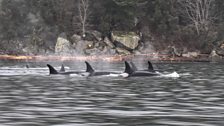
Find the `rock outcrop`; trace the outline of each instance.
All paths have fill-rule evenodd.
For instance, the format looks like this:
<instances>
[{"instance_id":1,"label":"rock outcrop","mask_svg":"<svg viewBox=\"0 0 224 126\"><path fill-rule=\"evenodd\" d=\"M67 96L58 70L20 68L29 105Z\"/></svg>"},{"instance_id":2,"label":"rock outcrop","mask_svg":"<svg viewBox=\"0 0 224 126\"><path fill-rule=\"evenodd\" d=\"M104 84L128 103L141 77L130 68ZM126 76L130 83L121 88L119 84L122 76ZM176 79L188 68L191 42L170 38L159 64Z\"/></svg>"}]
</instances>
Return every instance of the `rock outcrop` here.
<instances>
[{"instance_id":1,"label":"rock outcrop","mask_svg":"<svg viewBox=\"0 0 224 126\"><path fill-rule=\"evenodd\" d=\"M75 34L71 37L72 43L77 43L82 40L82 37L76 34Z\"/></svg>"},{"instance_id":2,"label":"rock outcrop","mask_svg":"<svg viewBox=\"0 0 224 126\"><path fill-rule=\"evenodd\" d=\"M195 58L199 56L201 54L198 52L188 52L181 55L184 57L191 58Z\"/></svg>"},{"instance_id":3,"label":"rock outcrop","mask_svg":"<svg viewBox=\"0 0 224 126\"><path fill-rule=\"evenodd\" d=\"M58 38L56 44L55 49L55 53L58 54L70 54L72 50L71 49L71 44L69 40L67 40L67 37L65 33L61 33Z\"/></svg>"},{"instance_id":4,"label":"rock outcrop","mask_svg":"<svg viewBox=\"0 0 224 126\"><path fill-rule=\"evenodd\" d=\"M219 48L215 50L216 54L219 56L224 57L224 49L220 48Z\"/></svg>"},{"instance_id":5,"label":"rock outcrop","mask_svg":"<svg viewBox=\"0 0 224 126\"><path fill-rule=\"evenodd\" d=\"M212 62L215 62L220 61L221 57L217 54L216 50L212 50L211 55L210 53L209 57Z\"/></svg>"},{"instance_id":6,"label":"rock outcrop","mask_svg":"<svg viewBox=\"0 0 224 126\"><path fill-rule=\"evenodd\" d=\"M109 37L105 37L104 39L104 43L107 43L105 44L111 48L115 48L115 44L114 46L113 42L112 42L107 38Z\"/></svg>"},{"instance_id":7,"label":"rock outcrop","mask_svg":"<svg viewBox=\"0 0 224 126\"><path fill-rule=\"evenodd\" d=\"M127 50L122 48L117 47L116 50L118 53L118 54L122 54L127 55L131 54L130 51Z\"/></svg>"},{"instance_id":8,"label":"rock outcrop","mask_svg":"<svg viewBox=\"0 0 224 126\"><path fill-rule=\"evenodd\" d=\"M224 57L224 43L222 42L218 42L218 43L212 51L209 56L209 58L212 59L210 60L214 62L221 61L222 61Z\"/></svg>"},{"instance_id":9,"label":"rock outcrop","mask_svg":"<svg viewBox=\"0 0 224 126\"><path fill-rule=\"evenodd\" d=\"M92 41L82 40L78 42L75 48L76 55L77 54L79 54L84 55L82 54L90 55L91 53L90 52L94 53L92 52L95 52L93 50L88 52L87 50L89 49L93 49L94 45L94 42Z\"/></svg>"},{"instance_id":10,"label":"rock outcrop","mask_svg":"<svg viewBox=\"0 0 224 126\"><path fill-rule=\"evenodd\" d=\"M113 42L119 42L125 46L126 47L131 49L132 50L136 49L139 43L140 39L140 37L136 34L133 32L125 33L117 32L113 32L112 34L112 38Z\"/></svg>"},{"instance_id":11,"label":"rock outcrop","mask_svg":"<svg viewBox=\"0 0 224 126\"><path fill-rule=\"evenodd\" d=\"M140 38L136 34L132 32L129 33L115 32L119 35L113 35L111 40L107 37L106 36L103 40L101 37L101 33L100 33L96 31L91 31L93 32L88 32L87 36L84 38L77 34L72 35L69 39L67 38L65 33L60 34L57 40L55 48L55 53L60 54L68 54L87 55L113 55L120 54L124 55L137 54L142 54L140 53L142 52L137 49L141 49L140 42Z\"/></svg>"}]
</instances>

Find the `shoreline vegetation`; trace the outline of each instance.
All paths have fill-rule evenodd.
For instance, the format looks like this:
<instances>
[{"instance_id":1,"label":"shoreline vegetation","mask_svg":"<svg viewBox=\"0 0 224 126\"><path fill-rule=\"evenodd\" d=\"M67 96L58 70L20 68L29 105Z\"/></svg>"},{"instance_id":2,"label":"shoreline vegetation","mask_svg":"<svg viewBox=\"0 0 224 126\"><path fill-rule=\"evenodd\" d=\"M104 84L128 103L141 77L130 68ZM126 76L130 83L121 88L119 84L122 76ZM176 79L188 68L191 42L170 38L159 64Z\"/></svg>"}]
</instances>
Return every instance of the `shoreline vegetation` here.
<instances>
[{"instance_id":1,"label":"shoreline vegetation","mask_svg":"<svg viewBox=\"0 0 224 126\"><path fill-rule=\"evenodd\" d=\"M165 55L157 56L156 57L152 55L148 54L143 54L139 55L120 55L108 56L104 55L98 56L70 56L52 55L45 56L43 55L30 56L20 55L21 56L15 55L0 55L0 61L11 61L38 62L64 62L69 61L67 62L74 61L93 61L112 62L119 62L129 60L134 60L145 61L149 60L153 62L162 63L184 63L203 62L224 62L220 60L219 61L215 61L213 60L207 55L202 55L199 57L190 57L192 58L186 57L166 57Z\"/></svg>"},{"instance_id":2,"label":"shoreline vegetation","mask_svg":"<svg viewBox=\"0 0 224 126\"><path fill-rule=\"evenodd\" d=\"M31 60L38 61L51 59L54 60L76 60L83 59L117 61L121 61L126 59L139 58L145 60L152 60L158 62L222 62L224 57L224 1L222 0L165 0L96 0L18 0L14 1L10 0L0 0L0 60Z\"/></svg>"}]
</instances>

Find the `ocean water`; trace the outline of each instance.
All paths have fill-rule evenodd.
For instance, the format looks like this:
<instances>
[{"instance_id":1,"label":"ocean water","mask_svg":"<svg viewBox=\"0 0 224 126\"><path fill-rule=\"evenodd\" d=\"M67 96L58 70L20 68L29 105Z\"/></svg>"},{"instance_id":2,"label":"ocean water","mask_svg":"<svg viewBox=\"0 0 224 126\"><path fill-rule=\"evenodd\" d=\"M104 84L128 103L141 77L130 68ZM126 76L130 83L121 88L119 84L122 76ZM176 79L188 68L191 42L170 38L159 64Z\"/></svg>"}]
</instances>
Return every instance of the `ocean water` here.
<instances>
[{"instance_id":1,"label":"ocean water","mask_svg":"<svg viewBox=\"0 0 224 126\"><path fill-rule=\"evenodd\" d=\"M87 77L75 76L58 76L50 75L45 63L28 63L29 68L24 67L27 63L18 62L0 62L0 125L3 126L152 126L220 126L224 125L224 64L204 63L154 64L157 69L162 70L167 76L145 77L134 77L126 78L114 76ZM124 71L124 63L115 63L111 64L105 63L93 63L93 66L99 70ZM81 63L71 63L65 64L66 71L79 70L85 71L85 65ZM53 63L56 69L60 69L60 63ZM181 77L172 76L175 71ZM137 66L146 67L146 64L137 64Z\"/></svg>"}]
</instances>

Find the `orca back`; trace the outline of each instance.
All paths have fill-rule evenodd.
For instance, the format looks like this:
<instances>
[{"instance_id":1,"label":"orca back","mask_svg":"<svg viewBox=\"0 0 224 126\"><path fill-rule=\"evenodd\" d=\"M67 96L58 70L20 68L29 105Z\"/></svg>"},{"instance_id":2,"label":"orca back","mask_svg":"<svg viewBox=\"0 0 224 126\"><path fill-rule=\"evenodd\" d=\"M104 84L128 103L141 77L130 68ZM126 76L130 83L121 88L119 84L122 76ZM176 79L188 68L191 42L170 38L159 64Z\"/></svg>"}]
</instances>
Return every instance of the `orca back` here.
<instances>
[{"instance_id":1,"label":"orca back","mask_svg":"<svg viewBox=\"0 0 224 126\"><path fill-rule=\"evenodd\" d=\"M65 72L65 69L63 63L61 66L60 72Z\"/></svg>"},{"instance_id":2,"label":"orca back","mask_svg":"<svg viewBox=\"0 0 224 126\"><path fill-rule=\"evenodd\" d=\"M85 60L86 66L86 72L93 73L94 71L94 70L90 64L86 61Z\"/></svg>"},{"instance_id":3,"label":"orca back","mask_svg":"<svg viewBox=\"0 0 224 126\"><path fill-rule=\"evenodd\" d=\"M49 69L50 74L58 74L57 70L54 70L56 69L52 66L48 64L47 65Z\"/></svg>"},{"instance_id":4,"label":"orca back","mask_svg":"<svg viewBox=\"0 0 224 126\"><path fill-rule=\"evenodd\" d=\"M125 69L124 73L132 74L134 72L133 69L132 69L127 61L125 61Z\"/></svg>"},{"instance_id":5,"label":"orca back","mask_svg":"<svg viewBox=\"0 0 224 126\"><path fill-rule=\"evenodd\" d=\"M154 71L154 69L151 62L149 60L148 62L148 71Z\"/></svg>"},{"instance_id":6,"label":"orca back","mask_svg":"<svg viewBox=\"0 0 224 126\"><path fill-rule=\"evenodd\" d=\"M130 63L132 67L133 71L137 71L138 70L136 66L133 62L130 62Z\"/></svg>"}]
</instances>

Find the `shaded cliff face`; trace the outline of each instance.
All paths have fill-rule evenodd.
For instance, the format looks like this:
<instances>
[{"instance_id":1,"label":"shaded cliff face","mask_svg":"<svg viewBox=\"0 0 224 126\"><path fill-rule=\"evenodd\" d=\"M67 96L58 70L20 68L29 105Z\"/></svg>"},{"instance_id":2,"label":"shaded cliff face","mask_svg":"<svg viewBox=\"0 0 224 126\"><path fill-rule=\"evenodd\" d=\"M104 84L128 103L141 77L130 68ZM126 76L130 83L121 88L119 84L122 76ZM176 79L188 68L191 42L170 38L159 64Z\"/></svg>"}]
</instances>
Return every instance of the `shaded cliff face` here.
<instances>
[{"instance_id":1,"label":"shaded cliff face","mask_svg":"<svg viewBox=\"0 0 224 126\"><path fill-rule=\"evenodd\" d=\"M31 1L23 0L0 0L0 23L1 21L0 30L0 53L13 54L30 54L45 53L50 50L51 51L53 51L55 43L57 32L58 31L56 26L51 26L47 25L41 15L41 11L36 7L35 6L31 6L32 0Z\"/></svg>"},{"instance_id":2,"label":"shaded cliff face","mask_svg":"<svg viewBox=\"0 0 224 126\"><path fill-rule=\"evenodd\" d=\"M91 31L100 31L100 39L94 39L90 40L82 38L81 34L79 8L78 0L0 0L0 54L53 54L61 51L63 49L56 50L56 45L58 38L61 33L66 33L67 41L68 44L58 44L59 46L65 45L75 52L83 52L83 54L97 54L91 52L114 54L130 54L149 53L155 50L159 52L165 50L170 46L170 47L174 46L179 49L184 53L197 51L203 53L209 54L213 48L213 44L219 41L223 42L224 17L222 15L212 27L210 32L206 32L199 36L195 32L192 23L185 17L181 13L183 10L178 7L178 0L168 1L157 0L157 2L145 0L147 4L133 7L124 5L114 0L89 0L89 7L90 15L86 27L86 33L91 32L90 37L95 34ZM114 42L108 34L112 31L120 31L124 33L130 33L134 31L139 36L120 36L115 34ZM73 40L72 35L79 35L81 40L77 42ZM223 11L223 6L216 8L221 11ZM220 4L224 2L220 0Z\"/></svg>"},{"instance_id":3,"label":"shaded cliff face","mask_svg":"<svg viewBox=\"0 0 224 126\"><path fill-rule=\"evenodd\" d=\"M61 33L66 33L66 37L68 37L68 40L66 40L67 46L67 52L77 52L81 54L97 54L102 53L111 54L120 53L114 49L112 49L116 47L110 47L105 44L101 40L101 33L98 33L99 35L93 39L87 41L85 40L78 42L73 42L72 37L78 31L76 28L76 22L81 22L72 19L77 15L78 11L76 11L77 7L77 1L73 0L16 0L0 0L0 23L1 21L0 30L0 53L5 54L51 54L60 52L65 50L62 45L64 45L57 41ZM130 44L119 37L118 41L125 45L123 46L129 48L130 45L132 50L138 46L138 40L135 41L135 44ZM125 48L119 46L119 48L123 53ZM127 50L125 54L131 54ZM90 33L94 35L94 31ZM70 46L73 44L74 48ZM112 42L107 42L110 44ZM90 45L90 47L86 47ZM88 44L93 43L95 44Z\"/></svg>"}]
</instances>

